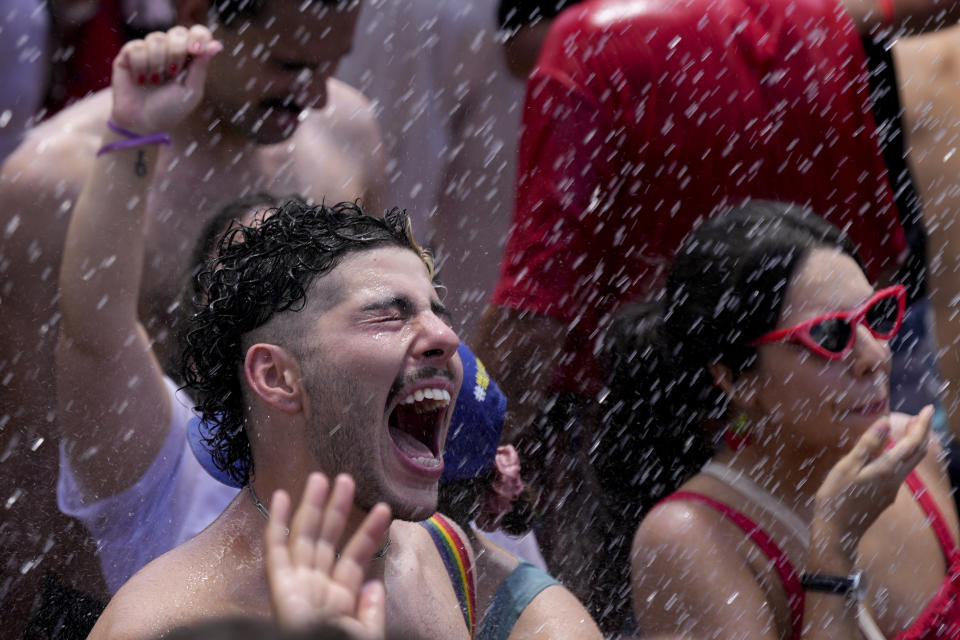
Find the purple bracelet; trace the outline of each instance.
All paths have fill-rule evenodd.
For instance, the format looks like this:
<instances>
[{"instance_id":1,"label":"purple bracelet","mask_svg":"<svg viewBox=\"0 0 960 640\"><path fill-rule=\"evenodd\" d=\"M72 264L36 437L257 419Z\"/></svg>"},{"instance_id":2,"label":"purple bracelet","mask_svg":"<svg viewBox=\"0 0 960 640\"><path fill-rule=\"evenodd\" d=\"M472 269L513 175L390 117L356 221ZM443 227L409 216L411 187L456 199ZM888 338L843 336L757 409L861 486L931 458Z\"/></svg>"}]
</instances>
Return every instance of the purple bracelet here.
<instances>
[{"instance_id":1,"label":"purple bracelet","mask_svg":"<svg viewBox=\"0 0 960 640\"><path fill-rule=\"evenodd\" d=\"M169 135L161 132L145 136L141 136L120 126L108 119L107 124L108 128L118 134L126 137L126 140L121 140L105 145L98 150L96 154L97 157L107 153L122 149L134 147L149 144L162 144L170 146L171 142Z\"/></svg>"}]
</instances>

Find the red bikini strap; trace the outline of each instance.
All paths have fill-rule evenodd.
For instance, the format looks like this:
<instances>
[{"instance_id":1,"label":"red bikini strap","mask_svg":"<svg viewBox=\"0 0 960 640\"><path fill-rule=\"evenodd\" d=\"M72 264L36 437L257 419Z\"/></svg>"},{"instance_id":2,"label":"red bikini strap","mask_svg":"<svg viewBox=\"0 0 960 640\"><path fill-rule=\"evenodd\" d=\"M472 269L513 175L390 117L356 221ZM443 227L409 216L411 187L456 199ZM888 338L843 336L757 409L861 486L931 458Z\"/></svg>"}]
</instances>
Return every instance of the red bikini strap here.
<instances>
[{"instance_id":1,"label":"red bikini strap","mask_svg":"<svg viewBox=\"0 0 960 640\"><path fill-rule=\"evenodd\" d=\"M911 471L906 478L905 482L913 493L914 497L928 517L931 526L938 539L944 554L948 561L957 550L948 526L932 496L915 471Z\"/></svg>"},{"instance_id":2,"label":"red bikini strap","mask_svg":"<svg viewBox=\"0 0 960 640\"><path fill-rule=\"evenodd\" d=\"M728 505L703 494L687 491L678 491L668 496L661 502L685 500L697 501L711 507L741 529L761 550L774 564L788 598L791 614L793 632L791 636L791 640L797 640L801 637L805 593L798 574L786 555L764 530L742 513Z\"/></svg>"}]
</instances>

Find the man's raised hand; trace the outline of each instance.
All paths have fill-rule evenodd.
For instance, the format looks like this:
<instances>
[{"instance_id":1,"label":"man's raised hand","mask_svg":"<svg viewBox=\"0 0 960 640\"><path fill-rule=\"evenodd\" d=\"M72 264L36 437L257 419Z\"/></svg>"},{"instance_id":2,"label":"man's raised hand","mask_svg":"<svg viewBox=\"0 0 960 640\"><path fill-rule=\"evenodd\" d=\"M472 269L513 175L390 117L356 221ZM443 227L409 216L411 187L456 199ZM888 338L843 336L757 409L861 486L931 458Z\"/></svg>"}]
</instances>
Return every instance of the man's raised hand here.
<instances>
[{"instance_id":1,"label":"man's raised hand","mask_svg":"<svg viewBox=\"0 0 960 640\"><path fill-rule=\"evenodd\" d=\"M266 566L274 615L281 626L294 629L307 629L320 624L335 624L365 640L383 640L385 632L385 589L380 581L364 583L366 567L380 548L391 521L390 508L383 504L376 505L349 539L338 558L336 550L347 523L353 503L354 482L350 476L341 474L336 479L331 493L328 479L322 473L312 473L308 479L300 505L288 530L291 505L289 495L281 489L273 494L265 537Z\"/></svg>"}]
</instances>

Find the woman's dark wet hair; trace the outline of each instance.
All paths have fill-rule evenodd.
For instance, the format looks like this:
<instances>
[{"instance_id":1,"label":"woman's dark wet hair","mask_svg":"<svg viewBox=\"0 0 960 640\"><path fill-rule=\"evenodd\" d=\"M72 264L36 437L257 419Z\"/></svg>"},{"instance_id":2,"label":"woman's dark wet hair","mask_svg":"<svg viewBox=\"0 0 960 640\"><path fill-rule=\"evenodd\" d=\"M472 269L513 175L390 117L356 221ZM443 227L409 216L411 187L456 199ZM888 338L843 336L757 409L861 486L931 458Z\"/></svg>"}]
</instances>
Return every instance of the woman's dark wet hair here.
<instances>
[{"instance_id":1,"label":"woman's dark wet hair","mask_svg":"<svg viewBox=\"0 0 960 640\"><path fill-rule=\"evenodd\" d=\"M406 212L395 208L380 218L365 214L356 204L312 205L293 197L266 212L264 219L249 226L238 223L231 224L217 245L215 255L196 276L196 295L192 303L195 312L183 323L180 333L180 377L196 402L203 421L214 426L208 443L215 464L239 482L247 483L253 471L249 441L244 427L245 415L241 379L244 356L243 338L278 314L303 310L310 286L316 278L331 272L349 253L390 246L411 249L423 260L429 275L433 279L433 258L414 239Z\"/></svg>"},{"instance_id":2,"label":"woman's dark wet hair","mask_svg":"<svg viewBox=\"0 0 960 640\"><path fill-rule=\"evenodd\" d=\"M437 511L452 518L465 531L477 517L481 509L480 501L495 477L495 471L490 471L473 478L451 481L441 481L438 486L438 502ZM511 511L504 515L500 523L500 529L510 535L519 536L528 532L534 524L535 514L533 497L529 489L525 488L518 499L513 501Z\"/></svg>"},{"instance_id":3,"label":"woman's dark wet hair","mask_svg":"<svg viewBox=\"0 0 960 640\"><path fill-rule=\"evenodd\" d=\"M712 364L723 364L736 376L756 365L757 351L749 343L776 326L792 276L811 250L822 246L845 252L863 266L848 238L838 229L802 206L755 200L710 218L691 232L676 253L663 290L655 299L628 305L611 324L606 344L607 389L594 411L599 439L592 461L610 513L605 526L611 559L605 565L616 569L607 579L608 598L629 598L629 553L636 526L655 504L696 473L713 454L727 417L728 401L707 368Z\"/></svg>"}]
</instances>

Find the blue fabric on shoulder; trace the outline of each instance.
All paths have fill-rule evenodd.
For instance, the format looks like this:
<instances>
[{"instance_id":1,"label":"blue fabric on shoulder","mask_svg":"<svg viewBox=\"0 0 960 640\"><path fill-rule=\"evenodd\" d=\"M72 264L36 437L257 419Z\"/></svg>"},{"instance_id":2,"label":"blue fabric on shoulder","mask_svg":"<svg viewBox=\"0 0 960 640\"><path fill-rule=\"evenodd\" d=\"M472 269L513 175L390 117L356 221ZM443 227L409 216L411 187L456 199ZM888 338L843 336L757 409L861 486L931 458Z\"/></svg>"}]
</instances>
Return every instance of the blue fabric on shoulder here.
<instances>
[{"instance_id":1,"label":"blue fabric on shoulder","mask_svg":"<svg viewBox=\"0 0 960 640\"><path fill-rule=\"evenodd\" d=\"M526 562L521 562L498 589L486 613L476 640L506 640L523 611L538 594L548 587L560 583L537 567Z\"/></svg>"},{"instance_id":2,"label":"blue fabric on shoulder","mask_svg":"<svg viewBox=\"0 0 960 640\"><path fill-rule=\"evenodd\" d=\"M240 488L243 484L238 482L226 471L219 469L213 461L212 452L204 440L208 437L212 427L209 423L203 422L199 416L194 415L189 422L187 428L187 438L191 449L198 462L205 471L220 482L228 486Z\"/></svg>"}]
</instances>

